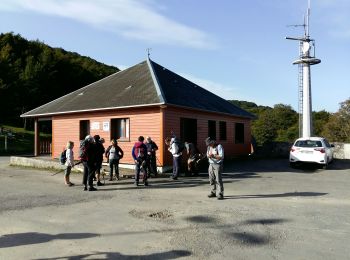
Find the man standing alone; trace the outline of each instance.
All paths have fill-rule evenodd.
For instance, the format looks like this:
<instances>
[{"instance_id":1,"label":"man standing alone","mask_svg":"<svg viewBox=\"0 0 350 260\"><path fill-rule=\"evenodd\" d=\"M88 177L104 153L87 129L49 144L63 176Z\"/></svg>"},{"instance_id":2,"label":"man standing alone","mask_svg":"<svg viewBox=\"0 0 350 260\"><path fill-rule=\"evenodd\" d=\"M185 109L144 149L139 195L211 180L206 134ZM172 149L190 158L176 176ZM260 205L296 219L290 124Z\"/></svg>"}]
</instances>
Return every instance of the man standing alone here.
<instances>
[{"instance_id":1,"label":"man standing alone","mask_svg":"<svg viewBox=\"0 0 350 260\"><path fill-rule=\"evenodd\" d=\"M224 150L221 144L217 144L215 139L209 137L207 138L206 138L205 142L207 146L207 157L209 161L209 166L208 171L209 175L209 179L211 190L210 194L208 196L209 198L216 197L216 195L218 200L223 200L223 196L224 190L222 179L223 164L224 156ZM218 189L218 197L217 195L217 188Z\"/></svg>"}]
</instances>

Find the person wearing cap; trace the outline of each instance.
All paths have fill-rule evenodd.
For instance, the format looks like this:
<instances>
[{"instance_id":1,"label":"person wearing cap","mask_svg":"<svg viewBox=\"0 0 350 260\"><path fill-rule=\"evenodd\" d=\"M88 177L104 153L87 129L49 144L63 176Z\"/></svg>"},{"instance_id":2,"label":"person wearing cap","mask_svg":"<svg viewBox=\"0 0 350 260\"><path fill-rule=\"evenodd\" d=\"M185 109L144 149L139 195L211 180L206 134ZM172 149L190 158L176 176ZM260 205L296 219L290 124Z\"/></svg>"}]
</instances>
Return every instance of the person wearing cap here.
<instances>
[{"instance_id":1,"label":"person wearing cap","mask_svg":"<svg viewBox=\"0 0 350 260\"><path fill-rule=\"evenodd\" d=\"M212 138L208 137L209 138L206 138L205 142L207 146L207 156L209 163L208 174L209 172L210 194L207 196L210 198L217 197L218 200L222 200L224 197L224 190L222 178L223 165L224 155L224 150L221 144L217 144L216 140Z\"/></svg>"}]
</instances>

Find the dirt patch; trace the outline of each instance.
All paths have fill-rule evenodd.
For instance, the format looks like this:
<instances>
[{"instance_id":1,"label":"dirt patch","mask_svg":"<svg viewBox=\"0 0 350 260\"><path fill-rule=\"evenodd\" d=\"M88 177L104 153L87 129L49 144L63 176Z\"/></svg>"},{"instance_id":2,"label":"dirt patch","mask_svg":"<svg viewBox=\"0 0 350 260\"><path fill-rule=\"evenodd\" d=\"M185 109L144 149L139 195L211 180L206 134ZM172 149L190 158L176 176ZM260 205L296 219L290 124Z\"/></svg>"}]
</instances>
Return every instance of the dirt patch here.
<instances>
[{"instance_id":1,"label":"dirt patch","mask_svg":"<svg viewBox=\"0 0 350 260\"><path fill-rule=\"evenodd\" d=\"M150 211L140 211L133 209L128 213L134 217L139 218L150 218L159 220L163 220L171 218L173 215L168 210Z\"/></svg>"}]
</instances>

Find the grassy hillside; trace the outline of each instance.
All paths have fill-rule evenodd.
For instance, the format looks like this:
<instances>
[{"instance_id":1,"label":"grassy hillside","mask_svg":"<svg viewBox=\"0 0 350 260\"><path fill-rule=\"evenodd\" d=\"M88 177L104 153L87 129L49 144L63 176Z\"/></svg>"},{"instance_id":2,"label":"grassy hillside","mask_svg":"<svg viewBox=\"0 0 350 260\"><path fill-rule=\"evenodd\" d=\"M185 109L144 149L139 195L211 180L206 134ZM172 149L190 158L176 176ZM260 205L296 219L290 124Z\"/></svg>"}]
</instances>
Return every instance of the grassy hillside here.
<instances>
[{"instance_id":1,"label":"grassy hillside","mask_svg":"<svg viewBox=\"0 0 350 260\"><path fill-rule=\"evenodd\" d=\"M25 130L22 128L5 125L3 125L0 134L0 155L22 155L27 154L29 155L34 154L34 131ZM51 134L40 134L40 139L46 139L51 140ZM5 150L5 136L7 136L7 150Z\"/></svg>"},{"instance_id":2,"label":"grassy hillside","mask_svg":"<svg viewBox=\"0 0 350 260\"><path fill-rule=\"evenodd\" d=\"M29 41L18 35L11 33L0 34L0 124L8 124L12 125L23 126L23 122L19 116L23 113L96 81L118 71L118 68L101 63L73 52L68 52L61 48L53 48L39 41Z\"/></svg>"}]
</instances>

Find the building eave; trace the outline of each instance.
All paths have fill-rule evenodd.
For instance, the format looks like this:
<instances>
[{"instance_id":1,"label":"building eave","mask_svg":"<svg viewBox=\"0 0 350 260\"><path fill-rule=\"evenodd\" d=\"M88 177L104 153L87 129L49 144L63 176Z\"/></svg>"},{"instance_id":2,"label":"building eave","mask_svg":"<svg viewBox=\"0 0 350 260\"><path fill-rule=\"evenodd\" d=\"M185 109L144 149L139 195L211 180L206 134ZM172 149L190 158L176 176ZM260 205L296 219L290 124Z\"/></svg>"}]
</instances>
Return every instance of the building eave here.
<instances>
[{"instance_id":1,"label":"building eave","mask_svg":"<svg viewBox=\"0 0 350 260\"><path fill-rule=\"evenodd\" d=\"M69 111L56 112L37 114L33 114L27 115L23 114L19 117L25 118L36 117L53 116L58 115L73 114L89 112L103 111L123 109L136 108L145 107L149 107L165 105L164 101L163 103L144 104L140 105L125 106L113 107L104 108L88 109L79 110Z\"/></svg>"}]
</instances>

